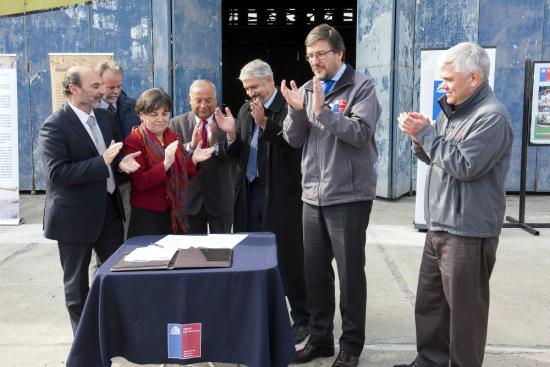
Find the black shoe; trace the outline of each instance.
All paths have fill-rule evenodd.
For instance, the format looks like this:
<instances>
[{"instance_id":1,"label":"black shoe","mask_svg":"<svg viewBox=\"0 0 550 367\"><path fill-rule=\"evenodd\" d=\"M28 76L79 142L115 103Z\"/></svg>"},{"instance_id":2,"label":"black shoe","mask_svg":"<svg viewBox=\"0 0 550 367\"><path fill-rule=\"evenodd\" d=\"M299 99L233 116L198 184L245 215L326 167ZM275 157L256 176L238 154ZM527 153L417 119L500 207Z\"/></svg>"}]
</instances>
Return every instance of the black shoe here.
<instances>
[{"instance_id":1,"label":"black shoe","mask_svg":"<svg viewBox=\"0 0 550 367\"><path fill-rule=\"evenodd\" d=\"M319 346L313 345L308 342L303 349L296 351L295 356L293 362L297 364L310 362L312 360L316 358L323 357L330 357L334 355L334 345Z\"/></svg>"},{"instance_id":2,"label":"black shoe","mask_svg":"<svg viewBox=\"0 0 550 367\"><path fill-rule=\"evenodd\" d=\"M308 327L306 326L302 326L294 324L293 324L291 328L292 336L294 344L298 344L304 341L309 334Z\"/></svg>"},{"instance_id":3,"label":"black shoe","mask_svg":"<svg viewBox=\"0 0 550 367\"><path fill-rule=\"evenodd\" d=\"M413 363L407 364L403 364L395 365L392 367L419 367L415 361L411 362Z\"/></svg>"},{"instance_id":4,"label":"black shoe","mask_svg":"<svg viewBox=\"0 0 550 367\"><path fill-rule=\"evenodd\" d=\"M344 350L340 350L340 351L337 357L332 365L332 367L354 367L358 366L359 361L359 357L355 356L348 352Z\"/></svg>"}]
</instances>

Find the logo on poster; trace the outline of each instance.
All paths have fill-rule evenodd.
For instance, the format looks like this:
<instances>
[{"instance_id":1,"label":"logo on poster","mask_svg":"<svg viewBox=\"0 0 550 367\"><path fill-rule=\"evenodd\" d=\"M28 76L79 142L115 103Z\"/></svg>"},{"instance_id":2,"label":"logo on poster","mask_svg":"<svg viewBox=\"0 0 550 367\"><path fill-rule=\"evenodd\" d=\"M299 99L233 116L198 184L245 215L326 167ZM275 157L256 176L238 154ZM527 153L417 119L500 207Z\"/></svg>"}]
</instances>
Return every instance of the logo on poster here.
<instances>
[{"instance_id":1,"label":"logo on poster","mask_svg":"<svg viewBox=\"0 0 550 367\"><path fill-rule=\"evenodd\" d=\"M176 326L172 326L172 328L170 330L170 335L179 335L181 334L181 330L180 327Z\"/></svg>"},{"instance_id":2,"label":"logo on poster","mask_svg":"<svg viewBox=\"0 0 550 367\"><path fill-rule=\"evenodd\" d=\"M550 69L546 68L541 68L540 71L540 75L539 80L540 82L544 82L549 81L550 83Z\"/></svg>"},{"instance_id":3,"label":"logo on poster","mask_svg":"<svg viewBox=\"0 0 550 367\"><path fill-rule=\"evenodd\" d=\"M445 90L441 88L442 82L442 80L434 80L433 89L433 103L432 116L432 120L436 120L436 119L439 114L441 110L441 108L438 102L438 101L441 97L445 95Z\"/></svg>"}]
</instances>

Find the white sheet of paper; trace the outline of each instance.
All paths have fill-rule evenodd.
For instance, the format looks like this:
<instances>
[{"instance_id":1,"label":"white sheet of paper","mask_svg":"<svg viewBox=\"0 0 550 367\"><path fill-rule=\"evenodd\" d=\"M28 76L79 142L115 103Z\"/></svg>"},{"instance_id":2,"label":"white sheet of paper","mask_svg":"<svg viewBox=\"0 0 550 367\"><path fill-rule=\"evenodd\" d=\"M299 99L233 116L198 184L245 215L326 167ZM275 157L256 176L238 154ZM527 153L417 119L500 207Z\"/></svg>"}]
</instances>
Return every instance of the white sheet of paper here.
<instances>
[{"instance_id":1,"label":"white sheet of paper","mask_svg":"<svg viewBox=\"0 0 550 367\"><path fill-rule=\"evenodd\" d=\"M152 245L147 245L149 246L137 248L125 256L125 261L132 262L160 261L166 260L170 260L173 256L177 250L177 248L165 248L160 246Z\"/></svg>"},{"instance_id":2,"label":"white sheet of paper","mask_svg":"<svg viewBox=\"0 0 550 367\"><path fill-rule=\"evenodd\" d=\"M248 236L245 234L210 234L208 235L168 235L162 238L155 243L157 245L167 249L187 249L192 247L197 248L233 248Z\"/></svg>"}]
</instances>

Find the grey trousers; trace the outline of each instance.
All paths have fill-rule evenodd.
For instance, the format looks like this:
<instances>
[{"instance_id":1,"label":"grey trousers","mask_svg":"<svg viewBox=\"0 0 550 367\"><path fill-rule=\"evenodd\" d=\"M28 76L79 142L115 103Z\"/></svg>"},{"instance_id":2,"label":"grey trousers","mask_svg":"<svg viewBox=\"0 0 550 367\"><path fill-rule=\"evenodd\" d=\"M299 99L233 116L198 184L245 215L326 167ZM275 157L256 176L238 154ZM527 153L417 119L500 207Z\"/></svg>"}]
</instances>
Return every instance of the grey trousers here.
<instances>
[{"instance_id":1,"label":"grey trousers","mask_svg":"<svg viewBox=\"0 0 550 367\"><path fill-rule=\"evenodd\" d=\"M443 231L429 231L426 236L417 289L415 313L417 348L418 354L416 361L419 367L482 367L486 341L489 306L489 280L494 266L498 241L498 237L482 238L457 236Z\"/></svg>"},{"instance_id":2,"label":"grey trousers","mask_svg":"<svg viewBox=\"0 0 550 367\"><path fill-rule=\"evenodd\" d=\"M303 208L304 256L308 309L310 313L310 335L309 343L324 346L333 345L333 321L335 309L335 279L331 261L335 258L340 285L340 309L342 320L342 335L340 339L340 348L356 356L360 355L364 347L367 295L365 269L365 250L366 232L372 207L372 200L321 207L314 206L304 203Z\"/></svg>"}]
</instances>

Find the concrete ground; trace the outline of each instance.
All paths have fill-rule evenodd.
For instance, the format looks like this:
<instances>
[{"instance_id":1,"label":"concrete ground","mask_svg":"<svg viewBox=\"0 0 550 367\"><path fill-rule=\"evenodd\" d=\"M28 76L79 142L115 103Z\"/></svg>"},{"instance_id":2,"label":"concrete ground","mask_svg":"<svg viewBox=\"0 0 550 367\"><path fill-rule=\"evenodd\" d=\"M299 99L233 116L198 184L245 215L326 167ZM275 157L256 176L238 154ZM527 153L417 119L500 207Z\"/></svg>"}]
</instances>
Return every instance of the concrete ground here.
<instances>
[{"instance_id":1,"label":"concrete ground","mask_svg":"<svg viewBox=\"0 0 550 367\"><path fill-rule=\"evenodd\" d=\"M72 334L63 298L62 277L56 244L42 238L41 223L44 195L21 195L21 216L25 218L25 224L18 226L0 226L0 366L63 366L71 346ZM395 201L379 200L375 202L367 236L366 253L367 263L365 269L368 283L367 336L360 366L390 367L397 363L409 362L415 357L414 303L419 264L425 235L413 229L414 197L404 197ZM550 229L541 229L541 236L535 237L519 229L504 229L500 241L496 264L491 282L492 295L487 350L484 365L488 367L507 366L533 367L550 365ZM550 223L550 196L529 196L527 202L527 221ZM518 196L508 196L508 214L517 217ZM334 358L325 358L303 365L307 367L330 366ZM113 366L136 366L117 357ZM340 330L340 319L336 315L335 330Z\"/></svg>"}]
</instances>

